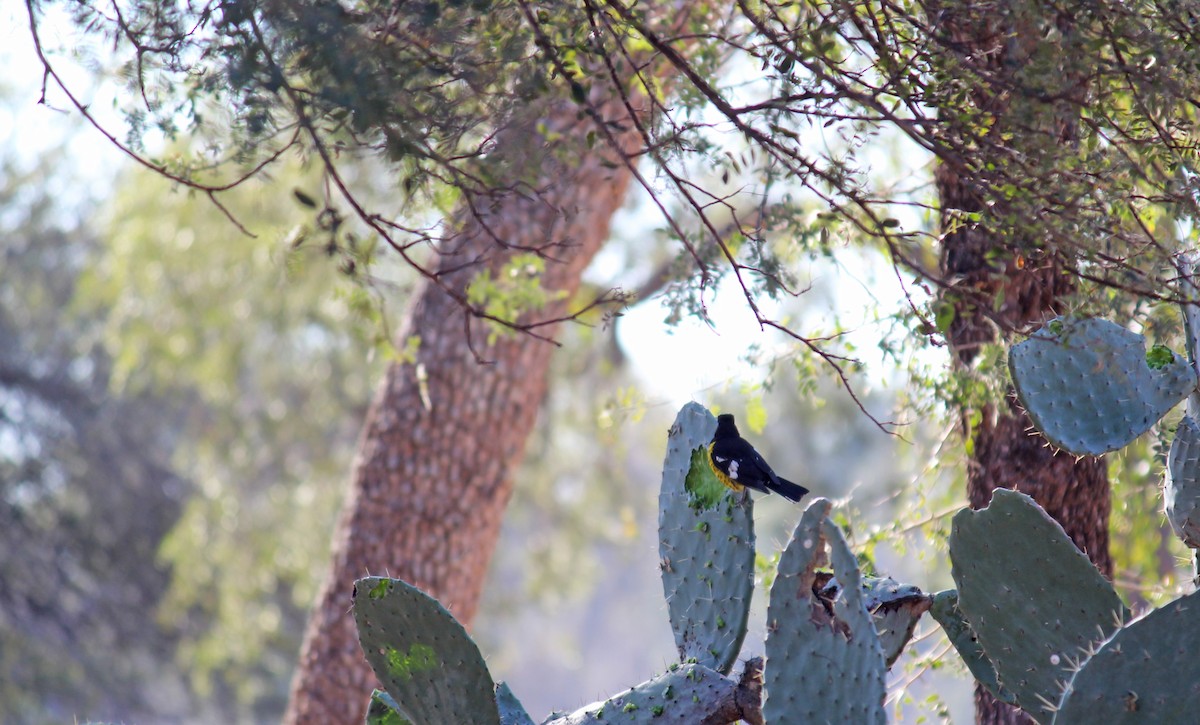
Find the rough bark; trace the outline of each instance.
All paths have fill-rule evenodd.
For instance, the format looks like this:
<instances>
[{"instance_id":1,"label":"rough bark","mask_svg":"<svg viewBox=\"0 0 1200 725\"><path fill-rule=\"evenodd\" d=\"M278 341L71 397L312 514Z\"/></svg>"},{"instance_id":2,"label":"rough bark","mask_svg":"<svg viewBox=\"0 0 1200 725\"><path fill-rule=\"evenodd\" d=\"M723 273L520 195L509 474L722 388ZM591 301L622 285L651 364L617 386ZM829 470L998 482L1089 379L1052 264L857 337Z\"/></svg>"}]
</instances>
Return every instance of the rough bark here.
<instances>
[{"instance_id":1,"label":"rough bark","mask_svg":"<svg viewBox=\"0 0 1200 725\"><path fill-rule=\"evenodd\" d=\"M1027 415L1015 404L1013 391L1009 390L1003 402L984 406L975 425L970 425L975 411L963 412L963 431L973 444L968 461L968 498L971 508L987 507L995 488L1017 489L1031 496L1054 518L1106 576L1112 577L1108 523L1111 507L1111 495L1105 461L1097 457L1078 458L1053 448L1035 431ZM1007 302L1003 311L1014 324L1039 320L1052 312L1058 295L1064 293L1062 269L1021 270L1009 268L1001 278ZM979 344L994 334L991 323L983 324L967 310L961 310L949 337L960 365L970 360ZM995 700L981 685L976 687L976 722L982 725L1031 725L1034 721L1016 709ZM971 233L947 234L944 244L948 258L972 242L962 239ZM943 200L960 196L962 188L947 188L939 178L939 187Z\"/></svg>"},{"instance_id":2,"label":"rough bark","mask_svg":"<svg viewBox=\"0 0 1200 725\"><path fill-rule=\"evenodd\" d=\"M954 225L962 212L988 213L985 183L949 163L941 165L936 174L944 230L942 272L956 283L945 297L956 305L956 313L947 335L956 365L969 366L983 344L995 341L999 330L1014 330L1056 314L1059 303L1073 291L1072 277L1057 254L1040 254L1036 240L1004 239L983 225ZM1108 522L1112 505L1105 460L1095 457L1078 458L1053 449L1037 432L1009 389L1001 402L962 412L963 429L972 446L968 462L968 498L971 508L987 507L996 488L1017 489L1033 497L1063 528L1106 576L1112 577ZM1028 56L1030 44L1040 38L1022 9L1005 18L997 15L990 3L962 2L944 14L944 26L961 54L965 65L1001 82L994 89L981 82L972 95L975 105L996 117L996 129L1012 128L1016 145L1026 136L1030 145L1026 150L1036 155L1037 144L1071 144L1075 134L1074 105L1049 106L1009 93L1011 74ZM975 686L976 722L982 725L1032 725L1033 720L1020 711L994 699L985 688ZM1065 70L1060 79L1072 104L1081 101L1082 83L1069 87L1077 70ZM1053 18L1060 31L1069 32L1072 18L1060 16Z\"/></svg>"},{"instance_id":3,"label":"rough bark","mask_svg":"<svg viewBox=\"0 0 1200 725\"><path fill-rule=\"evenodd\" d=\"M375 680L360 651L349 607L353 580L369 572L403 578L436 597L467 625L476 613L484 576L513 485L512 478L545 392L552 345L521 333L488 344L488 328L478 320L468 322L460 305L440 287L430 284L421 292L400 338L420 336L416 363L391 365L372 403L362 433L350 493L335 534L333 565L308 626L285 723L326 725L361 722ZM613 153L552 146L535 130L539 124L571 141L581 139L592 123L576 104L555 102L499 135L495 163L511 187L464 202L456 220L457 231L441 248L439 280L460 296L481 269L498 270L516 254L535 250L545 261L542 288L566 293L564 298L537 314L540 320L560 316L579 286L581 274L606 237L610 219L621 203L631 176ZM619 138L628 153L637 146L629 123L624 123L625 136ZM625 109L610 103L604 110L618 120Z\"/></svg>"}]
</instances>

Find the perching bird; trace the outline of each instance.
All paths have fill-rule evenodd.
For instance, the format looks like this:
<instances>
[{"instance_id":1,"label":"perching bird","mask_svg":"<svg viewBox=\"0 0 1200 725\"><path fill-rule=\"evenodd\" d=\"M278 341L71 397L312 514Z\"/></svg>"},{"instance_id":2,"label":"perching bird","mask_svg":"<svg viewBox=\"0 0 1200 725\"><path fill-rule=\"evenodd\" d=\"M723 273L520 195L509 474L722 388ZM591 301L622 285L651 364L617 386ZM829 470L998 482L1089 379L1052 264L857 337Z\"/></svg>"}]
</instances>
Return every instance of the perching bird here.
<instances>
[{"instance_id":1,"label":"perching bird","mask_svg":"<svg viewBox=\"0 0 1200 725\"><path fill-rule=\"evenodd\" d=\"M796 503L809 492L806 488L778 476L749 442L740 436L732 414L720 414L717 420L717 429L708 448L708 455L710 466L721 483L735 491L742 491L745 486L764 493L774 492Z\"/></svg>"}]
</instances>

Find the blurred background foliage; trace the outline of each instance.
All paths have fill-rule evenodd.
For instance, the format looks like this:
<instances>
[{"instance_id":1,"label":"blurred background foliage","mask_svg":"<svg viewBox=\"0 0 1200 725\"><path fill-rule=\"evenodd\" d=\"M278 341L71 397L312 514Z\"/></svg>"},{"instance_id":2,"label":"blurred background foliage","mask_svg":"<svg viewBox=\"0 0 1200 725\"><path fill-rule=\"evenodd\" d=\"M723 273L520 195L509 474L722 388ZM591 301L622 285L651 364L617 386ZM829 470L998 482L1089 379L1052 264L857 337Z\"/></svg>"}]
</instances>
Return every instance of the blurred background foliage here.
<instances>
[{"instance_id":1,"label":"blurred background foliage","mask_svg":"<svg viewBox=\"0 0 1200 725\"><path fill-rule=\"evenodd\" d=\"M102 647L66 647L39 668L34 657L13 669L51 680L60 657L79 648L105 675L82 689L105 693L137 692L151 703L158 673L170 673L202 703L227 704L222 720L271 720L282 706L305 618L322 567L358 427L382 359L373 342L382 327L363 285L348 282L324 247L283 244L286 236L305 221L287 179L312 182L298 166L281 170L279 184L250 183L228 199L231 210L254 222L256 237L245 235L203 197L171 189L149 171L129 168L118 176L111 196L67 229L46 220L62 218L44 187L21 217L19 202L39 170L21 177L5 173L6 207L14 223L5 240L5 335L22 343L4 347L27 376L6 376L6 418L14 443L6 448L5 492L14 519L69 539L67 549L87 558L122 554L120 562L97 561L83 569L99 592L128 576L140 595L127 594L122 616L87 606L89 615L123 628L116 633L154 645L148 676L130 672L120 688L109 682L123 670L107 663L124 658L115 640ZM176 717L189 718L206 709L175 697L158 698ZM5 551L51 552L64 547L25 544ZM28 575L8 579L5 591L16 596ZM4 677L27 696L40 690ZM18 542L22 528L4 527Z\"/></svg>"},{"instance_id":2,"label":"blurred background foliage","mask_svg":"<svg viewBox=\"0 0 1200 725\"><path fill-rule=\"evenodd\" d=\"M178 668L161 668L179 641L175 632L145 626L147 615L163 602L171 572L157 561L157 548L179 519L192 491L189 480L178 474L170 461L185 432L187 393L172 388L117 395L110 387L113 363L100 338L106 311L72 309L79 277L101 252L102 244L81 219L65 219L51 192L59 154L27 166L6 153L0 165L0 414L0 668L0 719L15 722L67 721L82 711L143 713L188 697Z\"/></svg>"},{"instance_id":3,"label":"blurred background foliage","mask_svg":"<svg viewBox=\"0 0 1200 725\"><path fill-rule=\"evenodd\" d=\"M108 246L82 277L75 299L76 307L107 310L102 339L114 357L113 391L183 389L190 395L185 440L172 459L195 487L178 522L160 545L159 559L173 571L170 585L155 617L182 635L178 654L201 698L225 690L232 701L255 704L255 720L267 719L286 701L287 681L324 560L358 428L383 359L372 343L381 326L372 306L360 298L368 292L338 272L338 257L317 241L293 246L306 215L291 189L316 186L314 175L295 165L278 167L270 181L251 181L224 200L229 213L252 222L252 237L240 230L203 196L163 186L152 172L133 168L119 178L114 195L98 213Z\"/></svg>"}]
</instances>

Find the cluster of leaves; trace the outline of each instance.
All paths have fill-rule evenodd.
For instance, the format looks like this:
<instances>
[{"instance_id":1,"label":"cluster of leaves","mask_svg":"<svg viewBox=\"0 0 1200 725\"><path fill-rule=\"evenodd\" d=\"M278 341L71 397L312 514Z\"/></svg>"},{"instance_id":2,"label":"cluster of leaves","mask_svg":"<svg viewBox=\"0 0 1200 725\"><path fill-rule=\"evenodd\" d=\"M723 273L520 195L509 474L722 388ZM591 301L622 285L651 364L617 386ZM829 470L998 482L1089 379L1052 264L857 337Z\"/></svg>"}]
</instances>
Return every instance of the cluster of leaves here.
<instances>
[{"instance_id":1,"label":"cluster of leaves","mask_svg":"<svg viewBox=\"0 0 1200 725\"><path fill-rule=\"evenodd\" d=\"M131 54L122 74L134 92L126 109L134 123L130 138L140 138L147 126L177 134L181 122L191 123L190 133L214 124L223 131L232 130L229 149L242 159L268 156L281 138L289 143L298 127L316 143L387 150L394 161L412 157L418 166L429 160L452 171L452 160L474 156L514 106L537 91L538 74L527 72L531 45L516 4L505 0L474 0L468 3L428 2L401 3L359 2L348 5L328 0L285 3L266 0L225 0L172 4L135 0L103 7L87 3L69 4L75 25ZM211 119L207 114L218 107L234 115Z\"/></svg>"},{"instance_id":2,"label":"cluster of leaves","mask_svg":"<svg viewBox=\"0 0 1200 725\"><path fill-rule=\"evenodd\" d=\"M331 0L307 0L295 3L249 0L172 4L135 0L102 7L86 3L69 4L75 22L88 36L112 43L129 57L121 73L130 88L123 109L129 121L129 150L144 153L146 130L155 129L172 139L180 132L208 137L211 147L203 154L187 157L138 157L146 164L209 194L218 194L263 169L293 145L320 157L339 195L354 196L343 178L342 157L371 155L390 160L399 172L399 184L407 195L445 205L447 189L492 190L498 183L483 160L494 146L496 131L546 89L549 79L523 15L527 9L510 0L339 3ZM406 226L377 209L365 209L352 200L356 212L404 254L412 246L433 240L431 228ZM52 48L44 47L35 21L35 39L52 78L57 79Z\"/></svg>"},{"instance_id":3,"label":"cluster of leaves","mask_svg":"<svg viewBox=\"0 0 1200 725\"><path fill-rule=\"evenodd\" d=\"M669 295L677 311L705 315L704 294L726 272L731 272L761 324L779 327L839 369L849 361L760 311L759 298L802 294L790 274L797 252L820 256L849 241L874 241L920 281L948 291L931 309L910 295L911 323L925 336L944 335L962 314L980 314L1006 330L1015 323L997 311L1006 302L986 276L1054 266L1071 271L1088 304L1113 304L1100 287L1156 299L1176 297L1177 220L1194 212L1192 128L1200 52L1195 23L1177 4L1103 2L1083 8L1048 8L1031 0L995 7L959 0L937 3L828 0L741 2L719 11L697 0L681 7L589 0L581 5L513 0L402 3L244 0L170 5L138 0L108 10L72 5L79 26L115 39L132 52L127 74L142 104L128 110L136 132L151 124L170 133L183 117L203 125L203 109L221 108L234 132L233 157L267 159L301 138L351 206L409 265L437 280L409 250L437 236L427 224L378 214L355 201L338 172L337 155L357 150L395 161L405 194L435 198L444 212L457 197L445 189L475 194L520 182L503 165L489 164L499 130L523 109L560 96L596 121L585 142L612 145L623 128L604 116L611 99L641 108L641 149L617 155L657 199L682 254ZM938 269L929 250L945 233L986 228L988 242L978 250L984 277L958 279L955 259ZM879 178L876 145L897 142L910 161L904 178ZM924 163L930 160L967 191L962 199L935 200ZM527 306L483 304L464 296L464 311L509 322ZM654 163L659 184L640 176L642 157Z\"/></svg>"},{"instance_id":4,"label":"cluster of leaves","mask_svg":"<svg viewBox=\"0 0 1200 725\"><path fill-rule=\"evenodd\" d=\"M801 294L787 272L800 255L825 256L847 240L873 240L920 280L953 291L927 310L914 302L904 324L922 338L946 333L965 306L996 317L1005 300L986 284L963 283L937 269L930 250L940 233L986 228L992 244L978 253L994 273L1058 264L1075 272L1078 287L1135 292L1143 301L1175 296L1176 220L1194 213L1192 126L1200 47L1190 15L1173 4L1102 2L1054 12L1032 1L1006 4L847 1L741 2L718 12L697 2L669 7L590 0L580 5L499 0L483 3L263 2L159 3L137 0L110 6L71 4L79 26L105 34L129 51L131 139L154 127L169 136L213 122L235 130L202 159L150 162L212 197L226 193L201 165L217 160L267 162L298 139L322 162L327 181L379 237L421 271L427 271L409 250L435 236L423 218L379 215L348 190L339 155L374 153L395 163L406 198L425 198L443 212L466 192L519 183L489 164L498 130L517 110L556 93L596 120L611 97L650 104L640 150L622 158L633 169L644 156L656 166L668 228L683 250L671 294L679 309L704 315L704 292L725 269L731 271L761 323L787 328L758 310L760 296ZM91 293L117 311L108 334L122 339L117 381L132 393L150 393L138 380L183 376L207 403L240 408L254 423L244 428L209 410L191 423L216 434L201 449L188 452L203 492L165 552L190 572L173 589L171 612L194 616L197 631L248 608L268 614L234 637L248 646L234 653L198 636L188 654L211 670L235 660L262 665L260 644L296 626L295 606L249 606L293 589L305 601L307 556L279 554L324 546L323 535L272 544L259 517L332 510L312 503L321 486L235 491L228 482L280 471L286 481L332 480L341 472L307 461L300 441L326 440L276 412L304 404L362 400L362 388L321 387L324 380L360 386L339 364L318 362L316 379L260 379L244 356L263 347L294 357L340 349L341 310L309 320L302 334L282 334L237 312L239 302L283 317L302 309L292 296L256 284L249 268L271 259L257 242L200 266L221 274L182 283L153 251L166 238L189 250L220 234L157 227L143 220L119 225L122 239L135 240L124 261L104 268ZM535 256L478 277L464 303L496 318L516 318L545 303ZM924 171L909 185L880 181L870 143L893 137L966 184L969 196L937 208ZM978 356L975 369L945 384L948 398L994 401L1003 367L995 347ZM202 549L226 572L253 571L243 553L283 557L280 580L219 578L216 566L187 559ZM201 306L203 297L227 297L235 307L196 326L174 310ZM1083 296L1088 305L1135 305L1153 325L1159 309L1107 293ZM275 458L249 442L275 430L297 446ZM615 129L600 120L578 148L610 143ZM345 242L347 271L372 264L373 255ZM229 682L262 683L261 671L233 666ZM288 520L298 530L323 532L328 520ZM669 69L633 61L656 53ZM147 360L163 361L157 373L143 369ZM252 299L239 299L231 291L257 291ZM343 289L352 309L363 299Z\"/></svg>"},{"instance_id":5,"label":"cluster of leaves","mask_svg":"<svg viewBox=\"0 0 1200 725\"><path fill-rule=\"evenodd\" d=\"M815 0L802 3L737 3L731 16L707 17L706 36L719 38L724 75L710 76L686 34L657 18L652 7L600 2L593 16L598 30L624 49L648 45L668 60L680 75L682 105L657 107L668 120L646 136L661 175L697 221L672 225L700 268L694 287L676 298L684 310L708 279L708 266L726 262L741 283L751 308L770 283L785 281L751 242L782 232L794 248L828 249L830 233L812 220L814 207L837 213L836 237L878 241L895 262L946 292L928 310L912 305L913 325L925 335L945 334L961 314L980 314L1009 331L1015 320L999 311L1011 304L986 278L1053 266L1069 271L1086 307L1127 304L1131 294L1150 299L1179 298L1174 256L1182 240L1175 220L1195 210L1189 171L1195 155L1188 131L1194 118L1195 68L1199 56L1190 14L1173 4L1102 3L1079 9L1048 9L1037 3L1008 3L1002 8L966 2L929 4ZM872 141L899 137L913 158L936 160L940 172L966 190L962 198L935 200L928 184L889 185L873 175ZM697 183L685 170L698 153L726 178L733 159L752 159L743 176L762 196L719 194L720 182ZM943 270L930 263L929 244L962 229L987 230L976 260L952 260ZM709 124L674 123L703 105ZM734 130L735 141L714 142L713 126ZM981 278L960 280L956 267L986 269ZM751 154L728 152L733 144L749 147ZM765 212L745 214L747 201ZM627 94L635 81L615 90ZM792 220L772 226L772 217Z\"/></svg>"},{"instance_id":6,"label":"cluster of leaves","mask_svg":"<svg viewBox=\"0 0 1200 725\"><path fill-rule=\"evenodd\" d=\"M504 265L494 277L489 270L484 270L475 276L467 290L467 299L474 306L482 310L493 319L516 320L529 313L543 309L551 300L564 298L565 293L546 290L540 282L545 268L545 261L535 254L523 253L515 256ZM489 345L500 334L511 331L493 323L489 339Z\"/></svg>"}]
</instances>

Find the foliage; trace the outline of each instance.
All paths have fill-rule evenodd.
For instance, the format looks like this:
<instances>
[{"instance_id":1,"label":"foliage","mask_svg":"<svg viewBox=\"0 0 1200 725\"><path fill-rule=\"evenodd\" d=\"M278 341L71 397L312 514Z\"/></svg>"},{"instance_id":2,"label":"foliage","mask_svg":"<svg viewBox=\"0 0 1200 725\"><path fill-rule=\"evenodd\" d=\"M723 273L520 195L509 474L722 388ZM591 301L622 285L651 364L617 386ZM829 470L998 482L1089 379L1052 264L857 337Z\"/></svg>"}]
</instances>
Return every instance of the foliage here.
<instances>
[{"instance_id":1,"label":"foliage","mask_svg":"<svg viewBox=\"0 0 1200 725\"><path fill-rule=\"evenodd\" d=\"M545 268L545 261L533 253L517 254L503 266L494 277L489 270L482 270L473 280L467 290L468 302L488 314L492 329L489 335L489 344L493 343L499 334L513 334L512 330L496 323L492 320L518 320L532 312L541 311L551 300L564 298L565 292L551 292L543 289L540 278Z\"/></svg>"},{"instance_id":2,"label":"foliage","mask_svg":"<svg viewBox=\"0 0 1200 725\"><path fill-rule=\"evenodd\" d=\"M102 245L59 192L70 167L57 150L32 166L19 162L10 148L0 163L0 325L0 489L0 681L0 720L16 725L73 719L83 709L95 717L171 718L182 712L209 712L189 697L177 672L170 665L179 632L147 621L145 613L161 603L170 573L156 561L158 543L176 523L192 486L171 463L185 427L186 395L173 386L155 391L112 392L113 359L100 343L105 308L71 309L81 275L100 258ZM163 692L176 693L165 707L159 698Z\"/></svg>"},{"instance_id":3,"label":"foliage","mask_svg":"<svg viewBox=\"0 0 1200 725\"><path fill-rule=\"evenodd\" d=\"M759 322L785 331L839 371L853 369L853 358L763 312L760 299L804 295L793 273L797 258L824 256L851 240L873 240L911 280L906 295L911 327L935 342L968 309L1007 324L993 286L943 277L931 263L937 234L969 227L987 229L996 246L982 251L989 274L1056 266L1076 276L1082 313L1142 298L1178 298L1175 220L1194 212L1192 126L1199 48L1189 16L1178 5L1112 2L1051 11L1029 0L998 9L963 0L936 5L851 0L741 3L717 12L697 0L676 11L604 0L532 5L523 0L405 3L249 0L178 5L132 0L106 11L86 3L69 6L85 37L102 38L127 54L129 137L215 130L203 158L145 157L146 162L216 199L243 178L248 159L269 164L295 142L320 161L330 189L408 265L438 283L420 250L436 244L443 228L432 210L476 213L510 168L494 159L499 135L536 99L563 99L596 123L581 139L566 139L545 125L538 130L552 153L581 154L614 144L616 129L605 121L604 103L614 100L650 106L638 151L608 149L613 164L633 168L643 156L654 165L659 183L646 182L682 258L667 294L679 312L705 316L705 297L724 275L739 286ZM368 207L345 182L345 161L366 155L389 159L410 209L392 216ZM529 289L499 295L493 275L478 278L475 293L459 300L465 312L517 330L531 330ZM940 210L927 189L929 159L970 188L978 209ZM876 173L878 143L897 144L911 161L897 176ZM51 81L58 82L53 49L41 44ZM937 299L919 292L926 283L947 291ZM30 5L33 18L57 4Z\"/></svg>"},{"instance_id":4,"label":"foliage","mask_svg":"<svg viewBox=\"0 0 1200 725\"><path fill-rule=\"evenodd\" d=\"M342 204L404 261L430 276L428 246L441 237L449 210L474 211L463 200L494 185L495 134L534 98L561 98L597 122L590 133L557 150L572 154L612 140L597 99L649 99L654 110L640 151L611 161L631 166L646 157L658 176L648 187L666 202L668 232L682 251L668 295L680 310L705 316L705 296L727 270L762 324L778 325L839 370L854 371L853 354L830 353L823 335L804 334L760 311L758 299L804 293L791 276L794 260L827 255L850 240L873 239L904 269L906 285L951 288L938 302L911 301L902 323L918 341L937 340L953 323L955 301L993 314L1005 299L933 271L933 228L985 227L999 242L985 257L994 273L1063 263L1084 293L1066 312L1106 308L1129 310L1151 328L1165 315L1145 301L1180 296L1173 255L1179 240L1195 231L1175 222L1194 208L1191 129L1198 47L1190 17L1176 5L1108 2L1050 12L1035 4L938 3L936 19L924 5L869 2L740 3L718 12L690 2L664 19L651 7L613 2L532 6L521 2L407 4L249 1L168 5L139 1L111 6L71 3L79 28L127 53L129 139L210 130L203 155L146 154L145 159L207 199L226 204L244 174L276 171L276 154L297 140L322 168L324 193L295 198L315 203L346 270L370 276L376 254L358 257L342 233ZM117 287L96 298L117 300L118 318L139 342L129 349L173 361L204 400L248 409L255 433L277 429L303 440L302 421L270 415L270 401L245 395L241 350L169 313L158 324L153 301L141 310ZM254 482L282 470L293 480L310 477L302 461L319 443L306 443L275 457L235 436L233 419L205 414L187 421L226 442L183 455L199 471L208 511L224 543L213 552L237 557L236 536L247 535L261 553L275 551L245 512L276 514L269 495L250 507L232 505L225 467ZM894 184L868 173L876 160L868 145L889 136L903 138L911 158L931 159L968 182L982 208L941 215L930 200L925 170L908 171ZM391 158L406 211L379 214L348 185L346 164L367 155ZM979 401L999 388L1004 358L998 345L976 367L943 384L948 398ZM530 310L500 291L462 301L469 314L507 318ZM184 583L180 607L212 614L220 606L193 603L210 592L236 601L242 591ZM119 390L147 394L136 351L117 362ZM208 546L212 524L196 523L177 539L176 554ZM346 294L352 308L373 310L366 287ZM674 68L674 82L663 83L662 63L623 63L648 54ZM189 305L200 299L150 284L149 291ZM236 274L247 261L230 257L218 263ZM290 523L319 532L326 523L304 518ZM32 16L60 4L29 3ZM252 579L256 596L274 586ZM154 259L145 246L130 259ZM50 82L60 60L50 53ZM284 510L303 501L286 494ZM87 50L72 37L65 48Z\"/></svg>"},{"instance_id":5,"label":"foliage","mask_svg":"<svg viewBox=\"0 0 1200 725\"><path fill-rule=\"evenodd\" d=\"M307 612L341 498L340 490L374 373L383 360L372 352L383 302L371 299L319 241L294 244L306 214L282 184L247 183L225 198L226 209L254 221L254 238L246 235L204 200L182 189L164 190L154 176L141 170L124 175L103 219L106 248L84 274L73 303L79 309L109 310L99 334L114 358L112 388L123 394L149 394L165 390L187 391L189 404L172 462L197 487L157 554L172 573L170 587L155 615L161 625L182 635L177 654L199 695L270 717L281 708ZM302 169L293 166L276 170L301 188L314 185Z\"/></svg>"}]
</instances>

